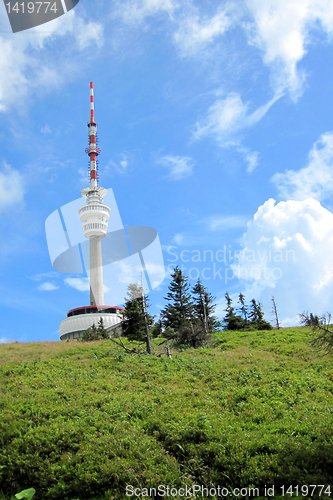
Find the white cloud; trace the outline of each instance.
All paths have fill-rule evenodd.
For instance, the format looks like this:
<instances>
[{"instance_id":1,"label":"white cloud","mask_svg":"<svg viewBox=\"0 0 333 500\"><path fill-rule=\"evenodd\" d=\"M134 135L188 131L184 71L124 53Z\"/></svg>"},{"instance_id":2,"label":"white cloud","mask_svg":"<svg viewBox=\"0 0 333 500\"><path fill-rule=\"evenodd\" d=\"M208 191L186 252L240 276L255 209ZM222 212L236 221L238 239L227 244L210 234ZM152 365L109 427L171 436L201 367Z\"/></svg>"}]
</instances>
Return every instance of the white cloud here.
<instances>
[{"instance_id":1,"label":"white cloud","mask_svg":"<svg viewBox=\"0 0 333 500\"><path fill-rule=\"evenodd\" d=\"M119 159L118 162L111 160L108 163L105 168L105 171L111 171L115 172L119 174L125 174L127 171L129 165L132 160L133 159L131 154L126 152L127 153L122 153L118 155Z\"/></svg>"},{"instance_id":2,"label":"white cloud","mask_svg":"<svg viewBox=\"0 0 333 500\"><path fill-rule=\"evenodd\" d=\"M41 129L41 133L44 134L51 134L52 132L52 131L49 125L47 124L45 124Z\"/></svg>"},{"instance_id":3,"label":"white cloud","mask_svg":"<svg viewBox=\"0 0 333 500\"><path fill-rule=\"evenodd\" d=\"M252 152L250 151L245 154L245 160L247 163L247 173L252 173L254 169L258 166L259 162L259 153L255 151Z\"/></svg>"},{"instance_id":4,"label":"white cloud","mask_svg":"<svg viewBox=\"0 0 333 500\"><path fill-rule=\"evenodd\" d=\"M281 92L287 89L296 100L302 92L302 88L305 76L296 66L306 54L306 48L310 41L310 30L319 22L324 32L333 35L333 3L328 0L245 0L255 24L247 25L249 42L262 50L264 63L271 67L273 72L273 84L276 91Z\"/></svg>"},{"instance_id":5,"label":"white cloud","mask_svg":"<svg viewBox=\"0 0 333 500\"><path fill-rule=\"evenodd\" d=\"M248 174L252 173L258 165L259 163L259 153L256 151L251 151L250 149L243 146L239 146L238 148L237 146L237 151L242 155L247 166L246 170Z\"/></svg>"},{"instance_id":6,"label":"white cloud","mask_svg":"<svg viewBox=\"0 0 333 500\"><path fill-rule=\"evenodd\" d=\"M102 25L98 23L94 22L90 22L86 23L81 19L77 19L76 23L75 34L76 38L79 49L82 50L94 44L96 44L99 48L104 44L103 32L104 30Z\"/></svg>"},{"instance_id":7,"label":"white cloud","mask_svg":"<svg viewBox=\"0 0 333 500\"><path fill-rule=\"evenodd\" d=\"M60 274L54 271L52 271L45 273L41 273L33 275L29 278L32 279L34 281L41 281L46 278L57 278L59 275Z\"/></svg>"},{"instance_id":8,"label":"white cloud","mask_svg":"<svg viewBox=\"0 0 333 500\"><path fill-rule=\"evenodd\" d=\"M228 94L225 99L218 99L209 107L207 115L202 121L198 121L195 126L196 129L193 135L194 140L198 140L211 135L215 137L222 145L230 145L230 135L242 129L253 126L261 120L270 108L282 95L277 95L271 99L268 103L260 107L252 113L248 113L249 103L243 103L241 98L238 93L233 92Z\"/></svg>"},{"instance_id":9,"label":"white cloud","mask_svg":"<svg viewBox=\"0 0 333 500\"><path fill-rule=\"evenodd\" d=\"M146 17L152 16L162 12L169 14L172 17L174 11L177 7L177 2L173 0L126 0L128 1L119 0L115 6L115 12L125 23L134 24L144 21Z\"/></svg>"},{"instance_id":10,"label":"white cloud","mask_svg":"<svg viewBox=\"0 0 333 500\"><path fill-rule=\"evenodd\" d=\"M180 180L188 177L193 174L193 170L194 162L192 158L188 157L175 156L171 155L167 155L158 159L158 163L170 169L169 174L165 177L171 180Z\"/></svg>"},{"instance_id":11,"label":"white cloud","mask_svg":"<svg viewBox=\"0 0 333 500\"><path fill-rule=\"evenodd\" d=\"M177 245L181 246L184 241L184 235L182 233L178 233L174 236L173 240Z\"/></svg>"},{"instance_id":12,"label":"white cloud","mask_svg":"<svg viewBox=\"0 0 333 500\"><path fill-rule=\"evenodd\" d=\"M15 340L10 340L4 337L3 337L1 338L0 339L0 344L15 343Z\"/></svg>"},{"instance_id":13,"label":"white cloud","mask_svg":"<svg viewBox=\"0 0 333 500\"><path fill-rule=\"evenodd\" d=\"M224 34L233 23L225 10L220 10L216 15L208 19L201 16L197 11L186 15L183 19L179 21L179 29L174 35L174 40L184 55L189 55L194 54L199 50L214 41L218 37Z\"/></svg>"},{"instance_id":14,"label":"white cloud","mask_svg":"<svg viewBox=\"0 0 333 500\"><path fill-rule=\"evenodd\" d=\"M89 292L90 290L89 278L65 278L64 280L65 284L76 290L83 292Z\"/></svg>"},{"instance_id":15,"label":"white cloud","mask_svg":"<svg viewBox=\"0 0 333 500\"><path fill-rule=\"evenodd\" d=\"M290 170L286 170L285 173L276 173L270 180L276 184L279 194L282 198L289 199L303 200L310 197L319 200L323 200L332 195L333 189L333 132L328 132L321 135L319 139L313 146L309 154L309 161L307 166L298 171Z\"/></svg>"},{"instance_id":16,"label":"white cloud","mask_svg":"<svg viewBox=\"0 0 333 500\"><path fill-rule=\"evenodd\" d=\"M23 203L24 197L24 184L22 175L15 169L11 167L11 166L4 162L3 165L2 171L0 171L0 211L5 210L13 205L17 205Z\"/></svg>"},{"instance_id":17,"label":"white cloud","mask_svg":"<svg viewBox=\"0 0 333 500\"><path fill-rule=\"evenodd\" d=\"M59 286L56 285L50 282L44 282L44 283L39 286L38 285L38 290L43 291L53 291L59 289Z\"/></svg>"},{"instance_id":18,"label":"white cloud","mask_svg":"<svg viewBox=\"0 0 333 500\"><path fill-rule=\"evenodd\" d=\"M90 290L90 285L89 278L87 277L85 278L65 278L64 281L66 285L78 291L83 292L89 292ZM108 287L107 287L104 283L103 288L104 293L106 293L110 291Z\"/></svg>"},{"instance_id":19,"label":"white cloud","mask_svg":"<svg viewBox=\"0 0 333 500\"><path fill-rule=\"evenodd\" d=\"M306 310L319 314L330 308L333 300L333 271L332 266L333 240L333 214L322 206L317 200L311 199L300 201L291 200L276 204L275 200L270 199L260 206L249 225L246 232L243 236L243 247L238 264L232 265L235 275L247 284L245 292L250 298L254 296L264 303L268 309L272 294L275 297L281 319L292 318Z\"/></svg>"},{"instance_id":20,"label":"white cloud","mask_svg":"<svg viewBox=\"0 0 333 500\"><path fill-rule=\"evenodd\" d=\"M75 14L73 9L67 14L47 23L47 30L44 24L11 37L0 35L0 42L2 49L0 55L0 111L5 111L11 106L19 106L26 105L34 92L49 92L61 85L75 74L80 51L86 48L93 43L99 47L103 42L103 27L99 24L86 22ZM61 65L58 59L57 51L53 51L54 41L65 37L69 37L66 50L66 58ZM10 29L7 25L3 29Z\"/></svg>"},{"instance_id":21,"label":"white cloud","mask_svg":"<svg viewBox=\"0 0 333 500\"><path fill-rule=\"evenodd\" d=\"M214 215L207 218L205 222L208 226L209 231L213 231L213 232L217 231L246 226L248 219L242 216L232 216Z\"/></svg>"}]
</instances>

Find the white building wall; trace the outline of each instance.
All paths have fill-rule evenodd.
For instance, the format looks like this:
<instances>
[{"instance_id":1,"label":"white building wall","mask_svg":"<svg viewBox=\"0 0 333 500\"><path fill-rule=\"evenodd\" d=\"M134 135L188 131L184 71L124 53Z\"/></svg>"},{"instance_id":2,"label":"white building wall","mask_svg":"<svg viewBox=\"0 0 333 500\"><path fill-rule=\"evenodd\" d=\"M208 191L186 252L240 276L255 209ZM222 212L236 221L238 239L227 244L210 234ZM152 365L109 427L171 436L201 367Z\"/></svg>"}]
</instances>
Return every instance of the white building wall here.
<instances>
[{"instance_id":1,"label":"white building wall","mask_svg":"<svg viewBox=\"0 0 333 500\"><path fill-rule=\"evenodd\" d=\"M75 316L71 316L66 318L60 322L60 326L59 331L61 340L64 340L68 338L67 334L72 334L76 332L83 332L94 324L97 326L100 319L102 317L105 329L110 329L115 327L121 324L122 318L119 314L107 313L89 313ZM79 338L79 335L72 337L69 338ZM65 334L65 338L61 338L64 336Z\"/></svg>"}]
</instances>

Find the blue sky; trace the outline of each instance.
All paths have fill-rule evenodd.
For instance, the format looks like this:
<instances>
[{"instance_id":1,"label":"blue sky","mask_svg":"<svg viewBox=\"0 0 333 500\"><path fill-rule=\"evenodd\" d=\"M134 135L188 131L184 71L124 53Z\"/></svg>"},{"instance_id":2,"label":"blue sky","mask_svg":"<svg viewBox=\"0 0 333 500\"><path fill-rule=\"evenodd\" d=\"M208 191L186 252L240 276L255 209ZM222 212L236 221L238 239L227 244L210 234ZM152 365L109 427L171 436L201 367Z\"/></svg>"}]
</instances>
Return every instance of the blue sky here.
<instances>
[{"instance_id":1,"label":"blue sky","mask_svg":"<svg viewBox=\"0 0 333 500\"><path fill-rule=\"evenodd\" d=\"M12 35L4 6L0 6L0 111L1 115L0 192L0 277L1 341L59 340L58 325L70 309L88 304L89 296L81 276L59 274L52 269L45 236L45 219L55 210L79 197L81 189L87 185L87 122L89 118L89 81L95 81L95 115L98 123L101 152L99 159L100 185L113 190L124 225L146 225L158 230L166 266L181 265L193 285L198 276L217 299L219 316L224 315L226 289L236 299L241 290L249 302L254 297L263 303L267 320L273 320L271 298L275 297L280 317L285 326L298 324L298 314L306 310L319 314L332 310L333 288L333 99L333 4L326 0L248 0L227 2L183 0L133 0L88 2L81 0L74 10L50 23ZM150 293L152 315L164 307L169 279Z\"/></svg>"}]
</instances>

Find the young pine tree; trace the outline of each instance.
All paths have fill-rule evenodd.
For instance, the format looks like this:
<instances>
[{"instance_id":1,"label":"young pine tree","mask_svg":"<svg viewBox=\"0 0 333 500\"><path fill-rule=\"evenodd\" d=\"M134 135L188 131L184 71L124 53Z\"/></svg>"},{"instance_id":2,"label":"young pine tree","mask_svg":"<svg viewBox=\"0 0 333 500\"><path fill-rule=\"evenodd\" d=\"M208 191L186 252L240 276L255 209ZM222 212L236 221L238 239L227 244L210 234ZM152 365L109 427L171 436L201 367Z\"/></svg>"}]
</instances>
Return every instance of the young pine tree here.
<instances>
[{"instance_id":1,"label":"young pine tree","mask_svg":"<svg viewBox=\"0 0 333 500\"><path fill-rule=\"evenodd\" d=\"M161 311L161 315L164 328L170 328L176 332L181 328L190 326L192 322L193 306L189 289L188 279L184 274L180 268L176 266L172 275L171 276L172 280L169 286L169 291L165 299L168 303L166 307Z\"/></svg>"}]
</instances>

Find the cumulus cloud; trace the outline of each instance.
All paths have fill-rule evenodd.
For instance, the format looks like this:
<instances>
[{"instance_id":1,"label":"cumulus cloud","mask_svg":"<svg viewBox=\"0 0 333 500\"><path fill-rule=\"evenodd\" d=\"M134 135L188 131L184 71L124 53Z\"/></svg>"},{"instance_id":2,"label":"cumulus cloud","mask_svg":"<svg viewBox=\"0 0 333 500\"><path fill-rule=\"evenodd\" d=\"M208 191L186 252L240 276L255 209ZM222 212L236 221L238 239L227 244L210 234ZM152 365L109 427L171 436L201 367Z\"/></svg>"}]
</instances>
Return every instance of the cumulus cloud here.
<instances>
[{"instance_id":1,"label":"cumulus cloud","mask_svg":"<svg viewBox=\"0 0 333 500\"><path fill-rule=\"evenodd\" d=\"M45 282L38 286L38 290L43 291L53 291L59 289L59 286L58 286L53 283L49 282Z\"/></svg>"},{"instance_id":2,"label":"cumulus cloud","mask_svg":"<svg viewBox=\"0 0 333 500\"><path fill-rule=\"evenodd\" d=\"M307 198L314 198L320 201L325 199L332 194L333 190L333 132L328 132L321 135L319 139L313 146L309 154L309 160L307 166L297 171L291 170L286 170L285 173L277 173L271 178L271 182L275 183L281 198L290 199L303 200Z\"/></svg>"},{"instance_id":3,"label":"cumulus cloud","mask_svg":"<svg viewBox=\"0 0 333 500\"><path fill-rule=\"evenodd\" d=\"M333 273L331 256L333 251L333 214L322 206L317 200L311 199L300 201L291 200L284 202L276 203L274 199L270 199L259 207L242 238L243 248L239 256L238 263L232 266L235 276L246 284L246 293L251 294L268 306L272 295L275 296L281 318L295 323L298 314L306 310L319 314L330 308L333 300Z\"/></svg>"},{"instance_id":4,"label":"cumulus cloud","mask_svg":"<svg viewBox=\"0 0 333 500\"><path fill-rule=\"evenodd\" d=\"M194 140L198 140L211 135L215 137L222 145L230 143L230 135L242 129L250 127L259 122L265 115L270 108L282 95L275 95L270 101L253 112L249 114L249 103L244 103L238 93L233 92L228 94L225 99L217 99L209 108L206 116L203 120L199 121L195 124L195 131L193 135Z\"/></svg>"},{"instance_id":5,"label":"cumulus cloud","mask_svg":"<svg viewBox=\"0 0 333 500\"><path fill-rule=\"evenodd\" d=\"M319 22L324 32L331 36L333 32L333 6L332 2L325 0L245 0L254 22L246 25L249 37L249 42L260 49L263 54L263 60L273 71L273 85L277 92L288 90L295 100L301 95L305 75L296 67L306 53L306 48L310 41L310 30Z\"/></svg>"},{"instance_id":6,"label":"cumulus cloud","mask_svg":"<svg viewBox=\"0 0 333 500\"><path fill-rule=\"evenodd\" d=\"M158 159L158 163L165 167L169 169L169 174L165 177L171 180L180 180L189 177L193 172L194 162L192 158L188 157L175 156L171 155L167 155Z\"/></svg>"},{"instance_id":7,"label":"cumulus cloud","mask_svg":"<svg viewBox=\"0 0 333 500\"><path fill-rule=\"evenodd\" d=\"M23 203L25 190L24 189L24 183L23 178L19 171L11 167L11 166L4 162L3 165L2 171L0 171L0 211L5 210L10 207L19 204Z\"/></svg>"}]
</instances>

